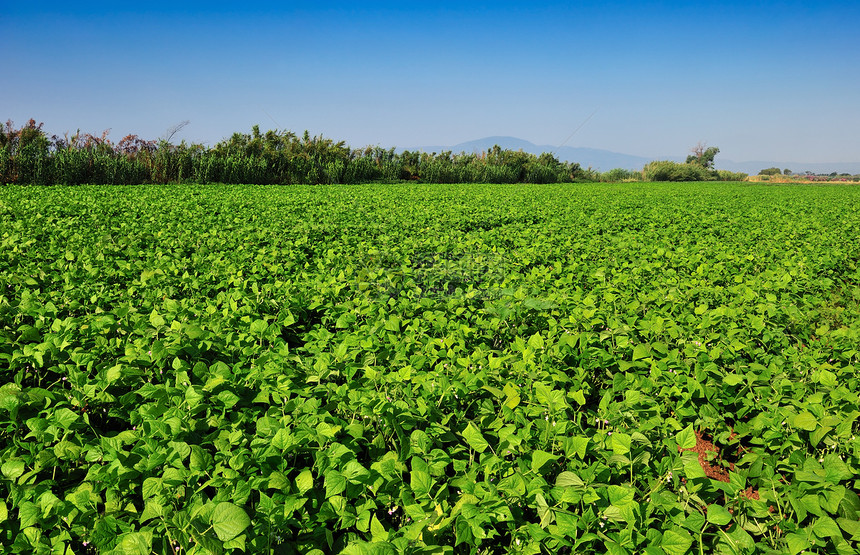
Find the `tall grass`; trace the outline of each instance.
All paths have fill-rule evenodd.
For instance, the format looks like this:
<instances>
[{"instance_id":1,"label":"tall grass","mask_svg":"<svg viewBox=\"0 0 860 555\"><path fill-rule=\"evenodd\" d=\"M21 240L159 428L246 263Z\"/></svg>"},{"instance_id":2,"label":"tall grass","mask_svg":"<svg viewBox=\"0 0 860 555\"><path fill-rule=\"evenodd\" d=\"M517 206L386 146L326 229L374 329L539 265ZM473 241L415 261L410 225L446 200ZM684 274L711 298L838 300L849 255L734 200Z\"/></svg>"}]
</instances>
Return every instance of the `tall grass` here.
<instances>
[{"instance_id":1,"label":"tall grass","mask_svg":"<svg viewBox=\"0 0 860 555\"><path fill-rule=\"evenodd\" d=\"M519 151L504 150L497 146L480 154L454 153L397 152L379 147L352 149L343 143L322 137L275 130L263 132L255 125L248 134L237 133L209 148L196 144L145 141L132 134L113 144L105 132L100 136L78 133L70 137L48 137L42 130L42 125L31 120L24 126L16 129L10 120L0 130L0 182L31 185L128 184L184 182L216 182L238 184L305 184L416 181L436 183L470 183L474 182L513 183L521 182L540 183L570 182L589 178L578 164L561 162L549 154L537 156Z\"/></svg>"}]
</instances>

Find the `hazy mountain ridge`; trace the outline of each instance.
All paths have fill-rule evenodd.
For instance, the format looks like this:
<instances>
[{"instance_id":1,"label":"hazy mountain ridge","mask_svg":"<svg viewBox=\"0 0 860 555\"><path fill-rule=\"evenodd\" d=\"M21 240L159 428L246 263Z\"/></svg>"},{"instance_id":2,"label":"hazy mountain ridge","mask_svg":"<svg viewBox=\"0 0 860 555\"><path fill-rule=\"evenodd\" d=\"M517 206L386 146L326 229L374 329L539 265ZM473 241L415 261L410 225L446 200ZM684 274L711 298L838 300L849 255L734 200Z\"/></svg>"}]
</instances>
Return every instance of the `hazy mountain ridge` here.
<instances>
[{"instance_id":1,"label":"hazy mountain ridge","mask_svg":"<svg viewBox=\"0 0 860 555\"><path fill-rule=\"evenodd\" d=\"M654 160L670 160L683 163L687 156L669 156L654 158L643 157L594 148L544 145L538 145L519 138L506 136L492 136L448 146L434 146L414 147L406 150L418 150L426 152L440 152L445 151L475 153L489 150L495 145L512 150L519 150L538 155L545 152L554 153L559 160L579 163L584 169L589 167L602 171L618 168L633 170L639 170L647 163ZM777 167L783 169L787 168L796 173L810 172L815 173L829 173L834 172L856 174L860 173L860 162L844 163L811 163L764 161L751 161L739 162L723 159L718 155L715 161L717 169L748 173L753 175L766 168Z\"/></svg>"}]
</instances>

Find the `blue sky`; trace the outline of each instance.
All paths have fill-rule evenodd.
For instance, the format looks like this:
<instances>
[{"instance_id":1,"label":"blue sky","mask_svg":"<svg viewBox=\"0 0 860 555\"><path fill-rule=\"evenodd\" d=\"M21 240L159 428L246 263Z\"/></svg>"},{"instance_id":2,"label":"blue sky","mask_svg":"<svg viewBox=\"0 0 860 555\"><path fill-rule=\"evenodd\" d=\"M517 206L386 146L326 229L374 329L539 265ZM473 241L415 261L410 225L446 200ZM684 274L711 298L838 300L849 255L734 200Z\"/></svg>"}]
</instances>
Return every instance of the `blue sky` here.
<instances>
[{"instance_id":1,"label":"blue sky","mask_svg":"<svg viewBox=\"0 0 860 555\"><path fill-rule=\"evenodd\" d=\"M492 135L511 135L540 144L558 144L593 113L567 144L651 157L682 156L700 141L719 147L725 159L812 162L860 162L860 50L855 39L860 17L860 2L673 2L326 2L151 2L139 3L97 2L5 2L0 11L1 118L23 123L32 116L53 133L110 130L114 141L129 133L155 139L181 120L192 122L176 137L209 144L253 126L312 132L360 146L448 145Z\"/></svg>"}]
</instances>

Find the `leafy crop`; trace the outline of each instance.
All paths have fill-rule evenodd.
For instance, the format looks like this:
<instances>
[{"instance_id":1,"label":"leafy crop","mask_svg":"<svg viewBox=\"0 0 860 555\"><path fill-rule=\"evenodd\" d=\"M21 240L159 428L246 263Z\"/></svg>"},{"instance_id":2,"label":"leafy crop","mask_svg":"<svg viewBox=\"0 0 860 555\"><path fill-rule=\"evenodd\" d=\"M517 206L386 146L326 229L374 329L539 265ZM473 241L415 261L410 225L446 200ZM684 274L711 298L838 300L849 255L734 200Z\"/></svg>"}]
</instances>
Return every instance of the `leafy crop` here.
<instances>
[{"instance_id":1,"label":"leafy crop","mask_svg":"<svg viewBox=\"0 0 860 555\"><path fill-rule=\"evenodd\" d=\"M420 186L412 185L343 187L167 186L0 189L0 518L0 544L11 553L287 552L424 553L853 553L860 549L858 346L860 342L860 189L717 185Z\"/></svg>"}]
</instances>

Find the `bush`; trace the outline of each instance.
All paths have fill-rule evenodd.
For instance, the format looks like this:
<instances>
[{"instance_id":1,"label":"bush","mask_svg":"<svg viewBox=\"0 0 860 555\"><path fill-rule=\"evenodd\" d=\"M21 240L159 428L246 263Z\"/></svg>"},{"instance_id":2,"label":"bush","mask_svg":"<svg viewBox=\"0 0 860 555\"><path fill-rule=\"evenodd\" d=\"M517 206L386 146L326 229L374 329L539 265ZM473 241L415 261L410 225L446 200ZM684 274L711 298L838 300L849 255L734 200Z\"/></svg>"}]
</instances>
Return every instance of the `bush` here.
<instances>
[{"instance_id":1,"label":"bush","mask_svg":"<svg viewBox=\"0 0 860 555\"><path fill-rule=\"evenodd\" d=\"M717 170L718 180L721 181L744 181L748 178L748 174L740 172L733 172L725 170Z\"/></svg>"},{"instance_id":2,"label":"bush","mask_svg":"<svg viewBox=\"0 0 860 555\"><path fill-rule=\"evenodd\" d=\"M783 171L779 168L773 167L769 168L763 169L759 172L759 175L768 176L782 175Z\"/></svg>"},{"instance_id":3,"label":"bush","mask_svg":"<svg viewBox=\"0 0 860 555\"><path fill-rule=\"evenodd\" d=\"M605 182L611 182L640 181L642 180L642 173L639 171L634 171L621 168L616 168L600 174L600 181Z\"/></svg>"},{"instance_id":4,"label":"bush","mask_svg":"<svg viewBox=\"0 0 860 555\"><path fill-rule=\"evenodd\" d=\"M646 165L643 170L646 180L651 181L708 181L717 179L716 172L711 171L697 164L680 163L669 161L654 161Z\"/></svg>"}]
</instances>

